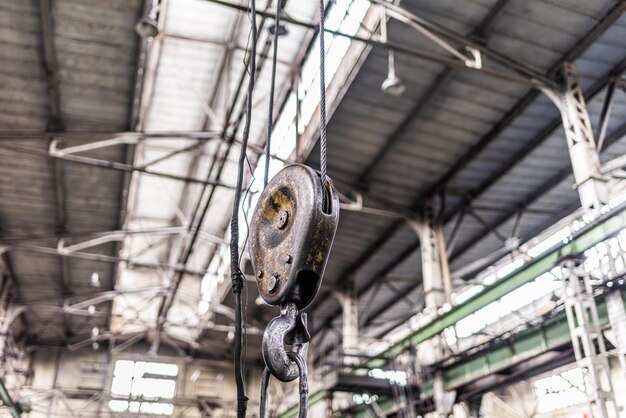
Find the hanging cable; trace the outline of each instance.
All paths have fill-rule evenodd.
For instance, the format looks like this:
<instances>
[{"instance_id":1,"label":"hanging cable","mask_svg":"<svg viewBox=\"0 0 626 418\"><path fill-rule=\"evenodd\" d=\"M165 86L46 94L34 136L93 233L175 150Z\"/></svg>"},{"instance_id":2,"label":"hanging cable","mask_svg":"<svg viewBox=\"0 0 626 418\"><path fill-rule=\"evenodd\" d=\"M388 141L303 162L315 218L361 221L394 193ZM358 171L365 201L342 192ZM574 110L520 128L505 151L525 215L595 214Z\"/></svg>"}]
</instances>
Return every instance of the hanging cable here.
<instances>
[{"instance_id":1,"label":"hanging cable","mask_svg":"<svg viewBox=\"0 0 626 418\"><path fill-rule=\"evenodd\" d=\"M298 73L296 73L294 82L295 86L295 140L295 160L299 162L300 154L300 115L301 111L300 86L300 78Z\"/></svg>"},{"instance_id":2,"label":"hanging cable","mask_svg":"<svg viewBox=\"0 0 626 418\"><path fill-rule=\"evenodd\" d=\"M268 395L270 374L282 382L289 382L299 378L299 391L300 397L298 418L306 418L308 405L308 372L306 366L306 356L310 340L307 324L307 316L303 311L314 299L319 289L336 230L339 213L339 197L327 173L327 132L326 122L324 21L325 17L324 0L320 0L320 24L318 33L320 45L320 162L321 168L319 172L303 164L293 164L284 168L268 183L269 161L273 120L273 106L278 36L278 22L274 34L274 58L271 77L268 135L266 146L265 187L258 200L250 235L251 241L250 248L251 258L261 298L270 305L281 307L280 314L269 322L263 334L262 353L266 368L261 382L260 418L266 418L268 413ZM299 274L302 270L310 272L307 289L301 288ZM276 9L277 20L281 12L279 2ZM291 264L286 270L283 263Z\"/></svg>"},{"instance_id":3,"label":"hanging cable","mask_svg":"<svg viewBox=\"0 0 626 418\"><path fill-rule=\"evenodd\" d=\"M239 210L243 185L244 169L248 139L249 139L252 107L252 98L254 87L256 68L257 30L256 21L256 7L255 0L250 0L251 22L251 47L248 64L249 72L249 78L246 102L246 116L238 164L237 180L231 221L230 259L231 275L231 286L235 299L235 323L234 356L235 377L237 392L237 417L242 418L246 416L248 398L246 398L243 368L243 310L241 294L244 286L244 277L239 265Z\"/></svg>"},{"instance_id":4,"label":"hanging cable","mask_svg":"<svg viewBox=\"0 0 626 418\"><path fill-rule=\"evenodd\" d=\"M269 97L268 124L265 154L265 164L264 183L264 187L267 186L269 179L271 138L273 130L273 113L274 99L275 85L277 61L278 41L280 34L279 26L280 22L281 6L282 0L276 0L276 14L274 26L273 52L271 73L271 77Z\"/></svg>"},{"instance_id":5,"label":"hanging cable","mask_svg":"<svg viewBox=\"0 0 626 418\"><path fill-rule=\"evenodd\" d=\"M319 32L320 58L320 165L323 183L326 185L327 179L327 158L326 151L327 145L326 122L326 95L325 72L325 52L324 39L325 31L324 27L325 13L325 9L324 0L319 0L320 15Z\"/></svg>"}]
</instances>

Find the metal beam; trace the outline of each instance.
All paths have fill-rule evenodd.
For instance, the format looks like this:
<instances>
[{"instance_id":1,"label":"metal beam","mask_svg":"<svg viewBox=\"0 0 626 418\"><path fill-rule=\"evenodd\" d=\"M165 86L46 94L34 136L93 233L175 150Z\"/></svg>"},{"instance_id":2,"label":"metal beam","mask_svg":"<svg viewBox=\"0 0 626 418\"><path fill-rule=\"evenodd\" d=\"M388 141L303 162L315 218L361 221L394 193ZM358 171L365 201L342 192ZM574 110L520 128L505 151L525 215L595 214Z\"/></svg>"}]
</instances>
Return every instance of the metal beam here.
<instances>
[{"instance_id":1,"label":"metal beam","mask_svg":"<svg viewBox=\"0 0 626 418\"><path fill-rule=\"evenodd\" d=\"M209 184L204 183L191 215L188 229L195 229L188 242L182 243L176 263L185 267L193 251L198 234L201 228L216 190L215 184L210 190L205 198ZM171 280L171 290L163 297L159 308L155 326L156 336L150 351L156 353L158 349L159 337L168 314L174 302L175 297L183 277L182 273L175 273ZM214 175L215 181L219 182L225 166L243 115L242 107L229 139L226 143L222 158L218 160L218 156L222 147L218 147L209 168L207 177ZM241 74L238 86L231 105L226 114L221 137L227 138L227 132L230 127L229 122L234 111L243 85L247 75L248 65L245 64ZM266 59L262 59L258 65L256 74L248 75L257 79ZM259 26L262 30L264 22L264 18ZM207 259L212 259L212 253Z\"/></svg>"},{"instance_id":2,"label":"metal beam","mask_svg":"<svg viewBox=\"0 0 626 418\"><path fill-rule=\"evenodd\" d=\"M563 181L572 173L568 167L549 179L530 196L524 199L526 206L531 205L548 191ZM419 248L419 242L416 242L399 255L397 259L387 265L376 277L375 283L387 274L399 262L407 257ZM462 247L455 251L450 256L450 261L454 260L460 256L477 242L483 239L492 232L486 227L478 236L477 238L472 240ZM607 148L626 135L626 123L618 128L607 137ZM368 325L378 316L382 314L395 304L396 300L391 300L371 314L365 319L364 326ZM505 224L523 208L511 208L493 224L497 228ZM397 321L390 323L388 327L380 331L379 336L383 335L390 330L403 323L414 314L409 312L405 317L401 318ZM417 282L404 291L411 292L422 283ZM529 238L536 233L541 231L543 227L536 231L531 231L529 235L524 238ZM500 258L504 255L500 255L496 258Z\"/></svg>"},{"instance_id":3,"label":"metal beam","mask_svg":"<svg viewBox=\"0 0 626 418\"><path fill-rule=\"evenodd\" d=\"M206 180L195 178L191 178L183 176L156 171L150 169L117 162L69 154L65 154L61 152L52 154L47 151L18 145L0 145L0 149L11 151L17 153L26 154L42 158L64 160L80 164L93 166L105 169L130 173L135 172L164 178L179 181L190 182L204 185L208 185L230 189L234 189L234 186L223 183L218 180Z\"/></svg>"},{"instance_id":4,"label":"metal beam","mask_svg":"<svg viewBox=\"0 0 626 418\"><path fill-rule=\"evenodd\" d=\"M572 173L569 167L561 171L545 182L530 196L525 198L525 206L531 205L542 196L562 182ZM450 255L450 261L454 261L473 246L491 233L490 228L484 228L475 239L473 239ZM493 259L488 258L483 265L478 265L470 271L466 272L464 276L472 275L485 268L489 265L507 255L503 253L497 253ZM626 135L626 124L623 124L620 128L616 129L607 139L607 146L609 146ZM516 216L520 209L516 210L512 209L505 212L493 225L496 227L501 227L510 221L511 217ZM381 334L385 333L408 320L412 314L406 316L391 324L386 330L382 330ZM522 242L541 232L546 226L541 226L535 230L531 231L519 240ZM418 249L418 243L415 243L397 259L404 259ZM382 306L376 313L379 315L383 313L393 305L393 301ZM417 283L406 290L409 292L415 289L421 283ZM567 214L572 211L566 210Z\"/></svg>"},{"instance_id":5,"label":"metal beam","mask_svg":"<svg viewBox=\"0 0 626 418\"><path fill-rule=\"evenodd\" d=\"M43 64L47 77L49 105L49 112L47 130L52 131L61 131L65 130L61 109L61 101L59 85L59 72L55 42L54 24L51 0L40 0L41 36L44 56ZM55 204L56 230L61 233L65 231L67 222L67 215L64 180L64 169L62 160L52 160L52 176L55 195ZM66 296L71 295L70 274L70 269L67 258L59 258L59 264L62 293ZM64 316L65 333L69 335L71 331L71 325L68 318Z\"/></svg>"},{"instance_id":6,"label":"metal beam","mask_svg":"<svg viewBox=\"0 0 626 418\"><path fill-rule=\"evenodd\" d=\"M197 140L203 142L211 140L216 140L224 142L232 142L240 146L242 141L238 138L225 138L221 132L209 131L179 131L147 132L122 132L118 131L102 132L94 131L50 132L38 132L18 131L16 132L0 132L0 144L4 141L33 140L42 140L49 141L52 136L58 141L67 142L82 142L88 139L98 142L103 142L108 140L117 141L117 144L136 145L142 140L167 140L178 139ZM265 152L263 147L252 143L248 143L248 150L260 156ZM293 162L290 160L281 158L272 154L272 158L284 162ZM81 149L86 144L80 144ZM127 162L126 165L131 165L131 162ZM1 148L6 146L0 145Z\"/></svg>"},{"instance_id":7,"label":"metal beam","mask_svg":"<svg viewBox=\"0 0 626 418\"><path fill-rule=\"evenodd\" d=\"M40 140L49 141L50 137L67 142L78 142L83 143L87 140L96 141L110 139L123 139L130 143L136 144L140 140L146 139L155 140L189 139L208 140L215 139L224 140L221 132L213 131L166 131L154 132L132 131L65 131L61 132L49 131L44 132L34 131L5 131L0 133L0 141L33 140Z\"/></svg>"},{"instance_id":8,"label":"metal beam","mask_svg":"<svg viewBox=\"0 0 626 418\"><path fill-rule=\"evenodd\" d=\"M158 34L155 37L142 40L139 50L139 54L136 68L135 87L133 93L132 111L130 121L130 129L134 131L140 131L145 130L146 118L152 104L157 75L157 71L160 61L164 37ZM165 18L167 3L160 0L144 0L142 17L152 15L156 19L159 32L163 30L165 26Z\"/></svg>"},{"instance_id":9,"label":"metal beam","mask_svg":"<svg viewBox=\"0 0 626 418\"><path fill-rule=\"evenodd\" d=\"M125 263L127 269L147 269L178 272L182 274L192 275L198 277L204 277L205 272L201 271L190 270L183 266L177 265L171 265L160 263L155 263L139 262L128 259L108 255L82 252L77 251L68 253L65 253L57 248L51 248L42 246L30 245L16 245L11 249L22 251L44 254L55 255L63 257L69 257L106 263L113 264Z\"/></svg>"},{"instance_id":10,"label":"metal beam","mask_svg":"<svg viewBox=\"0 0 626 418\"><path fill-rule=\"evenodd\" d=\"M54 27L51 0L39 0L39 9L42 28L41 32L43 49L44 56L43 63L47 78L47 86L49 101L49 107L48 130L55 131L61 131L65 130L61 109L59 85L59 75L56 50L54 38Z\"/></svg>"},{"instance_id":11,"label":"metal beam","mask_svg":"<svg viewBox=\"0 0 626 418\"><path fill-rule=\"evenodd\" d=\"M498 227L502 226L508 222L519 210L524 210L526 206L532 205L537 200L544 194L566 179L567 177L571 175L571 169L568 167L555 175L542 184L531 196L524 198L525 206L516 210L513 208L504 212L504 215L497 220L492 226ZM626 123L614 130L606 139L606 147L608 148L615 143L625 135L626 135ZM477 242L483 239L490 232L485 228L482 233L474 240L468 243L453 254L451 260L459 256Z\"/></svg>"},{"instance_id":12,"label":"metal beam","mask_svg":"<svg viewBox=\"0 0 626 418\"><path fill-rule=\"evenodd\" d=\"M614 100L614 94L616 85L616 81L614 79L609 85L606 94L599 120L598 127L596 134L597 142L597 148L598 152L601 152L603 147L609 120Z\"/></svg>"},{"instance_id":13,"label":"metal beam","mask_svg":"<svg viewBox=\"0 0 626 418\"><path fill-rule=\"evenodd\" d=\"M342 37L369 45L376 45L400 53L422 59L440 63L467 71L479 73L504 80L534 87L546 86L550 86L554 83L548 80L547 85L543 75L540 79L524 75L520 75L513 73L509 73L483 68L478 68L466 65L464 61L444 55L426 50L409 47L389 41L383 41L377 36L372 36L368 38L356 35L350 35L336 30L325 29L325 32L337 36ZM213 3L249 13L250 9L246 6L237 4L223 0L205 0ZM292 18L288 16L285 16L280 19L294 25L310 29L315 29L316 24ZM275 19L275 15L270 12L258 10L256 14L264 18ZM516 67L514 60L508 58L500 60L506 63L505 67ZM494 51L490 51L489 55L493 58L498 56L502 59L502 55ZM488 50L484 47L476 44L484 53ZM472 40L463 40L467 44L474 44Z\"/></svg>"},{"instance_id":14,"label":"metal beam","mask_svg":"<svg viewBox=\"0 0 626 418\"><path fill-rule=\"evenodd\" d=\"M565 311L560 306L547 314L534 320L515 332L499 336L479 346L471 348L450 358L436 366L443 370L446 383L446 388L452 390L475 384L479 380L513 367L517 367L552 351L565 351L570 363L575 360L572 352L564 349L571 344L570 332ZM609 326L609 321L605 297L616 295L624 305L625 294L623 290L618 290L606 295L601 295L596 298L598 309L600 326L605 327ZM463 397L480 395L479 388L472 388L469 393L465 393ZM430 384L425 382L423 395L428 398ZM552 367L542 368L541 370L550 370L560 365L553 363ZM487 391L492 388L485 382L483 391Z\"/></svg>"},{"instance_id":15,"label":"metal beam","mask_svg":"<svg viewBox=\"0 0 626 418\"><path fill-rule=\"evenodd\" d=\"M229 88L230 84L229 82L223 83L223 77L228 77L225 79L229 81L229 75L228 71L231 64L231 58L233 51L237 48L235 44L238 40L237 38L239 34L242 17L242 13L238 13L230 33L228 41L224 46L224 54L218 71L218 75L212 89L207 106L211 109L216 105L216 101L219 95L220 87ZM208 129L211 123L215 124L215 122L207 115L202 125L204 130ZM223 129L225 128L218 126L214 128Z\"/></svg>"},{"instance_id":16,"label":"metal beam","mask_svg":"<svg viewBox=\"0 0 626 418\"><path fill-rule=\"evenodd\" d=\"M83 238L89 240L109 236L114 237L121 240L126 237L136 235L167 235L184 233L185 229L181 226L168 226L164 227L144 228L111 230L93 231L67 231L61 234L47 235L30 235L8 236L0 237L0 243L8 245L25 241L55 239L56 238ZM226 239L207 233L202 233L203 237L211 241L222 244L227 244Z\"/></svg>"},{"instance_id":17,"label":"metal beam","mask_svg":"<svg viewBox=\"0 0 626 418\"><path fill-rule=\"evenodd\" d=\"M372 3L385 7L388 15L393 17L400 21L405 23L414 28L441 46L446 47L441 41L455 44L464 49L474 49L497 63L501 66L526 78L535 84L554 89L559 91L559 86L550 76L546 76L530 66L506 55L490 48L483 43L479 43L468 37L459 34L437 23L416 15L410 12L399 5L387 0L368 0ZM490 25L495 15L494 13L489 13L485 19L490 19L483 24L479 25L479 29L484 31L486 27ZM447 48L450 53L456 55L457 51L455 51L451 48ZM502 5L496 4L494 7L498 10L502 10ZM463 62L469 67L472 66L467 59ZM478 69L483 69L479 65ZM466 57L465 53L461 56Z\"/></svg>"},{"instance_id":18,"label":"metal beam","mask_svg":"<svg viewBox=\"0 0 626 418\"><path fill-rule=\"evenodd\" d=\"M575 181L575 186L584 209L593 210L598 210L608 202L609 196L608 180L601 175L601 166L599 154L593 134L593 130L587 108L587 101L581 87L577 69L575 64L568 62L564 62L560 71L563 82L564 90L562 94L554 95L548 92L547 96L552 100L560 111ZM617 77L622 73L626 64L626 58L622 63L622 68L617 69ZM609 91L612 82L609 80Z\"/></svg>"}]
</instances>

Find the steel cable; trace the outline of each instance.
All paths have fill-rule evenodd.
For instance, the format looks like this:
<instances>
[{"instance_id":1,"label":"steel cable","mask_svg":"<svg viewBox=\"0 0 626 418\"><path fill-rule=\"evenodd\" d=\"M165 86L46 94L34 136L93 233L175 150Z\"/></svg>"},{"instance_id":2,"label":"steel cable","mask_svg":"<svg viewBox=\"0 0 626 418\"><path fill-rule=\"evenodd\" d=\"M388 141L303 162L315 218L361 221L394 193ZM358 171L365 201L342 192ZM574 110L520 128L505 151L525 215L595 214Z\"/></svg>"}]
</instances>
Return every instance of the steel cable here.
<instances>
[{"instance_id":1,"label":"steel cable","mask_svg":"<svg viewBox=\"0 0 626 418\"><path fill-rule=\"evenodd\" d=\"M274 24L273 55L272 60L271 77L269 97L268 123L267 134L267 138L265 152L265 164L264 183L264 187L267 186L269 179L271 138L273 131L273 112L275 88L278 46L279 30L281 6L281 0L276 0L276 16Z\"/></svg>"},{"instance_id":2,"label":"steel cable","mask_svg":"<svg viewBox=\"0 0 626 418\"><path fill-rule=\"evenodd\" d=\"M246 116L238 164L237 180L230 226L231 226L230 254L231 284L232 291L235 297L235 324L234 357L235 376L237 392L237 418L246 418L247 404L248 399L245 394L245 388L243 368L243 310L241 294L244 286L244 277L239 265L239 210L243 186L244 166L247 157L246 153L250 130L252 107L252 97L255 83L257 42L256 9L255 0L250 0L251 20L251 48L249 56L249 78L246 102Z\"/></svg>"},{"instance_id":3,"label":"steel cable","mask_svg":"<svg viewBox=\"0 0 626 418\"><path fill-rule=\"evenodd\" d=\"M324 28L325 12L324 0L319 0L320 15L319 30L320 60L320 166L323 184L326 185L327 181L327 142L326 123L326 94L325 71L325 49L324 40L325 30Z\"/></svg>"}]
</instances>

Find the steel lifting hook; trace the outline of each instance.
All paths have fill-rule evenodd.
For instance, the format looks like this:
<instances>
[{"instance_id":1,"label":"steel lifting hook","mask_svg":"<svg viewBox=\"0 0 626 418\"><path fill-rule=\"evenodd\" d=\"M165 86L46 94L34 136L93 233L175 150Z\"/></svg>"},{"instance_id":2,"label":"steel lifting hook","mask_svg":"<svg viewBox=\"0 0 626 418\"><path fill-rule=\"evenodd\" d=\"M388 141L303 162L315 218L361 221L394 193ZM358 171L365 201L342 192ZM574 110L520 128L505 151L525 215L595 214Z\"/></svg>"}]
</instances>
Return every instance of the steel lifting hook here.
<instances>
[{"instance_id":1,"label":"steel lifting hook","mask_svg":"<svg viewBox=\"0 0 626 418\"><path fill-rule=\"evenodd\" d=\"M287 303L281 310L281 314L270 321L263 335L262 352L265 363L270 372L279 380L283 382L287 382L295 380L300 374L300 370L296 362L289 358L289 354L292 353L298 354L301 358L306 358L310 336L307 329L307 319L305 313L298 313L297 306L293 303ZM293 351L286 351L285 344L293 345Z\"/></svg>"},{"instance_id":2,"label":"steel lifting hook","mask_svg":"<svg viewBox=\"0 0 626 418\"><path fill-rule=\"evenodd\" d=\"M299 372L299 399L298 418L306 418L308 411L308 395L309 391L308 386L308 377L306 361L304 359L301 355L295 352L289 351L287 354L289 358L297 365ZM260 413L259 418L268 418L269 390L269 381L271 374L270 370L266 367L263 372L261 384Z\"/></svg>"},{"instance_id":3,"label":"steel lifting hook","mask_svg":"<svg viewBox=\"0 0 626 418\"><path fill-rule=\"evenodd\" d=\"M307 414L308 388L306 357L310 336L307 329L307 320L306 313L299 313L295 303L288 303L281 307L281 314L270 321L263 335L262 353L266 366L262 377L261 388L260 418L266 418L268 413L269 391L269 382L270 374L275 376L279 380L283 382L292 381L299 377L299 391L300 395L299 412L298 418L305 418ZM285 344L293 345L293 350L286 350Z\"/></svg>"}]
</instances>

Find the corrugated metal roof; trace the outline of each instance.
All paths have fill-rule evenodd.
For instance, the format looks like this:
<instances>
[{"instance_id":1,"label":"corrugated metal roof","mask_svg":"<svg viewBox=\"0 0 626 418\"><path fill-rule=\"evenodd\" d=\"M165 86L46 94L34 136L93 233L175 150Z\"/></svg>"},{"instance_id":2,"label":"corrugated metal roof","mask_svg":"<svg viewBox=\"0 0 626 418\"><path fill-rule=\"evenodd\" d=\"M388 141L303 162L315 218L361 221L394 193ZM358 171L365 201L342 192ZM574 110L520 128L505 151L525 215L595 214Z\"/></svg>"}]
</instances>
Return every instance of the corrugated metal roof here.
<instances>
[{"instance_id":1,"label":"corrugated metal roof","mask_svg":"<svg viewBox=\"0 0 626 418\"><path fill-rule=\"evenodd\" d=\"M23 248L30 244L54 250L59 243L57 237L86 232L118 229L122 200L122 173L74 163L60 162L59 186L55 181L56 163L53 158L2 149L0 153L0 167L1 175L0 224L2 239L20 248L11 250L9 254L19 287L18 303L26 303L29 308L25 315L33 341L46 343L72 341L90 336L92 327L106 328L111 307L106 303L97 306L98 313L87 319L61 313L63 304L72 302L72 296L88 294L113 288L115 265L107 263L41 253ZM128 129L136 56L137 40L133 28L141 9L140 0L101 3L94 0L54 2L52 11L53 29L52 33L58 67L58 91L60 98L60 111L66 130L108 131ZM43 38L39 5L35 2L8 1L0 5L0 129L4 132L45 132L50 114L48 84L43 58ZM83 154L91 157L124 161L126 147L120 146ZM48 140L16 140L5 139L2 144L44 151L48 149ZM110 243L90 249L91 253L113 256L116 248ZM91 276L95 271L100 276L101 290L91 287ZM67 237L64 246L83 241L83 237ZM65 222L57 216L58 204L64 206ZM67 275L63 271L63 262L67 267Z\"/></svg>"},{"instance_id":2,"label":"corrugated metal roof","mask_svg":"<svg viewBox=\"0 0 626 418\"><path fill-rule=\"evenodd\" d=\"M47 95L44 69L39 50L40 46L39 13L37 3L14 0L5 2L0 5L0 63L0 71L2 75L0 102L0 129L5 131L16 130L27 130L40 131L45 130L48 111L47 104L42 98Z\"/></svg>"}]
</instances>

